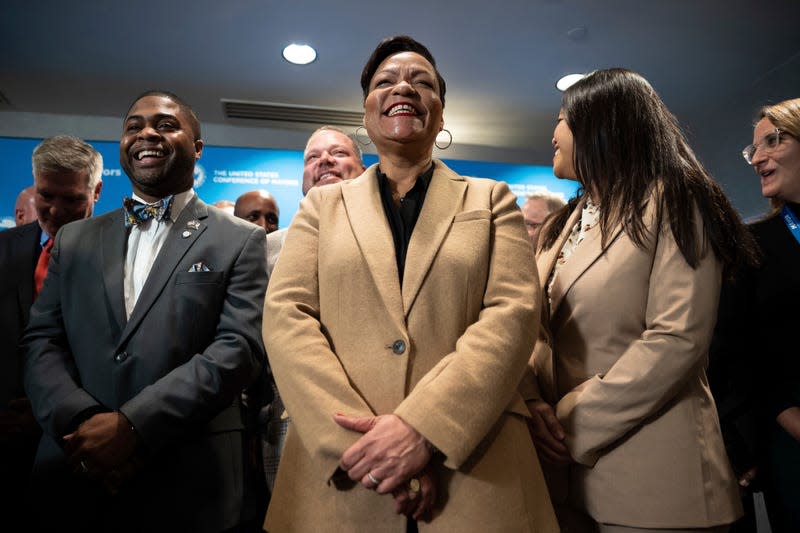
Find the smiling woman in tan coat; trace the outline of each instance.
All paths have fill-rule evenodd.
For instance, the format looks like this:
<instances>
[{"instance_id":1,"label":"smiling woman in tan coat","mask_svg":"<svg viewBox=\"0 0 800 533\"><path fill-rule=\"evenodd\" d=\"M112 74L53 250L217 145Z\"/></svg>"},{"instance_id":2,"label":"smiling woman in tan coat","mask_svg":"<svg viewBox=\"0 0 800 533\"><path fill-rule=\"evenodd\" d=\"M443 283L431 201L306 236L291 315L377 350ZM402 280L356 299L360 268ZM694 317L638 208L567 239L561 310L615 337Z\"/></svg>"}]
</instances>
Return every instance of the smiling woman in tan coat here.
<instances>
[{"instance_id":1,"label":"smiling woman in tan coat","mask_svg":"<svg viewBox=\"0 0 800 533\"><path fill-rule=\"evenodd\" d=\"M431 156L435 140L443 125L445 84L428 49L409 37L392 37L378 45L362 74L366 130L378 150L379 162L355 180L310 190L293 222L271 280L264 310L264 337L276 382L292 419L265 525L267 531L446 532L553 532L558 530L526 422L527 411L517 388L535 341L539 302L535 264L515 197L504 183L459 176Z\"/></svg>"},{"instance_id":2,"label":"smiling woman in tan coat","mask_svg":"<svg viewBox=\"0 0 800 533\"><path fill-rule=\"evenodd\" d=\"M566 500L552 492L561 509L587 518L590 530L630 532L648 528L687 531L723 530L741 514L735 479L728 462L704 369L716 313L722 275L753 259L752 241L731 205L692 153L675 120L648 82L636 73L621 68L593 72L565 92L553 138L554 172L558 177L581 181L582 194L553 216L540 237L537 261L545 294L540 338L531 363L542 395L526 397L532 410L534 434L542 457L561 466L560 474L568 479Z\"/></svg>"}]
</instances>

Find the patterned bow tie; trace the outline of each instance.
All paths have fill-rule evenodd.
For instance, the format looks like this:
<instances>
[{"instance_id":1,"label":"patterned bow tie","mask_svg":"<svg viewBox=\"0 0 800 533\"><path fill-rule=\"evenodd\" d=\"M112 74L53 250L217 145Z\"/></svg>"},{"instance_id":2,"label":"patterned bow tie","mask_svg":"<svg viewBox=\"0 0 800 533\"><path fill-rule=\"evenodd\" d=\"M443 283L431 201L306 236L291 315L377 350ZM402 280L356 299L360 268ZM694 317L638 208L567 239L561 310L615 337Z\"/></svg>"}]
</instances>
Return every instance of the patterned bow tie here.
<instances>
[{"instance_id":1,"label":"patterned bow tie","mask_svg":"<svg viewBox=\"0 0 800 533\"><path fill-rule=\"evenodd\" d=\"M123 202L123 206L125 214L125 227L129 227L137 225L154 217L158 221L166 220L169 216L173 196L171 195L150 204L146 204L129 197L124 198Z\"/></svg>"}]
</instances>

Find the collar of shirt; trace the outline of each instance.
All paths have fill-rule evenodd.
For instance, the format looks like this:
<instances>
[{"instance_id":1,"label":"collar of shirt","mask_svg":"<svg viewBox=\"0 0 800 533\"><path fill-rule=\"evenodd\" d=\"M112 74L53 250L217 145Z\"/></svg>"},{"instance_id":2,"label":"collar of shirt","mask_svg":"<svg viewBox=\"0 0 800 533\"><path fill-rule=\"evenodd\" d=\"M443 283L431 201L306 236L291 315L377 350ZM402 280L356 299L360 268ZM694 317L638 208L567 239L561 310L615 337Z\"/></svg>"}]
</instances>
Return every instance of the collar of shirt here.
<instances>
[{"instance_id":1,"label":"collar of shirt","mask_svg":"<svg viewBox=\"0 0 800 533\"><path fill-rule=\"evenodd\" d=\"M170 209L170 215L169 217L170 221L174 223L178 218L183 210L189 202L195 195L195 191L191 188L183 192L173 195L172 205ZM134 192L132 194L132 198L140 202L149 203L144 199L140 197Z\"/></svg>"},{"instance_id":2,"label":"collar of shirt","mask_svg":"<svg viewBox=\"0 0 800 533\"><path fill-rule=\"evenodd\" d=\"M428 170L419 176L418 177L413 187L407 192L405 196L422 193L423 198L430 184L436 164L432 162ZM388 182L389 180L388 176L382 172L379 166L376 169L376 173L381 193L384 197L387 193L390 200L391 198L391 189Z\"/></svg>"}]
</instances>

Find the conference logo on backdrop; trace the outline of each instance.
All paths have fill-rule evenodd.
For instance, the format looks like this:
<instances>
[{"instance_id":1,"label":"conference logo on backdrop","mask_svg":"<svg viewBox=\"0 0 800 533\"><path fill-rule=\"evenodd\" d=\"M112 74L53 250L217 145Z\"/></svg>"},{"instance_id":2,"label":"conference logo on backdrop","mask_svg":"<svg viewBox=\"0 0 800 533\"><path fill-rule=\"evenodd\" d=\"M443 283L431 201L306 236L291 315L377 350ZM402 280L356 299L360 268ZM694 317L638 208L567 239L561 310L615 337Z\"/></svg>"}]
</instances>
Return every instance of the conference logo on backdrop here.
<instances>
[{"instance_id":1,"label":"conference logo on backdrop","mask_svg":"<svg viewBox=\"0 0 800 533\"><path fill-rule=\"evenodd\" d=\"M194 188L197 189L203 185L206 179L206 174L204 168L200 164L196 163L194 170Z\"/></svg>"}]
</instances>

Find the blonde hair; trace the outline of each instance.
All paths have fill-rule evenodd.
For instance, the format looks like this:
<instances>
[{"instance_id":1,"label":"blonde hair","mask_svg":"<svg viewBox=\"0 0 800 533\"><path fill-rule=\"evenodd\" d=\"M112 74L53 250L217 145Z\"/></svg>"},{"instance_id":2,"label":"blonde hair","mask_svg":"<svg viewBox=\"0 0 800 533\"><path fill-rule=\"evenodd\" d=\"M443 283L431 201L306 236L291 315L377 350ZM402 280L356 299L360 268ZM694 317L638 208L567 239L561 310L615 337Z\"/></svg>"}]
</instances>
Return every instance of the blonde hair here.
<instances>
[{"instance_id":1,"label":"blonde hair","mask_svg":"<svg viewBox=\"0 0 800 533\"><path fill-rule=\"evenodd\" d=\"M76 137L65 135L61 135L44 139L34 150L32 156L32 167L34 175L43 172L87 172L88 176L87 188L94 189L101 180L103 161L101 154L86 142Z\"/></svg>"},{"instance_id":2,"label":"blonde hair","mask_svg":"<svg viewBox=\"0 0 800 533\"><path fill-rule=\"evenodd\" d=\"M783 101L776 104L764 106L759 111L754 126L761 120L766 118L775 127L800 141L800 98L796 98ZM785 200L775 197L769 199L773 214L780 211L785 204Z\"/></svg>"}]
</instances>

